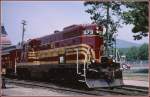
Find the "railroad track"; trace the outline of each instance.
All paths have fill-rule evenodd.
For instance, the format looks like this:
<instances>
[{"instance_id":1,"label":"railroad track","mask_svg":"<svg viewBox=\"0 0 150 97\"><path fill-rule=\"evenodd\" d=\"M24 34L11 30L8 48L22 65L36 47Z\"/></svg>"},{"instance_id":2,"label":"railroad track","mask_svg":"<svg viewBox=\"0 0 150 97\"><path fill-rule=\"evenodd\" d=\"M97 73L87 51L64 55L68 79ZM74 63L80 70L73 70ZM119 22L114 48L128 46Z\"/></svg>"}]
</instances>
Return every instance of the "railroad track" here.
<instances>
[{"instance_id":1,"label":"railroad track","mask_svg":"<svg viewBox=\"0 0 150 97\"><path fill-rule=\"evenodd\" d=\"M80 89L64 87L55 85L47 82L30 81L24 80L10 79L6 79L7 83L13 83L19 85L33 87L39 87L51 89L55 90L59 90L63 91L72 92L80 94L89 95L101 96L112 95L121 95L136 96L147 96L148 94L148 88L144 87L131 86L127 85L120 87L115 87L112 89L108 88L104 88L90 89L91 90L87 89Z\"/></svg>"},{"instance_id":2,"label":"railroad track","mask_svg":"<svg viewBox=\"0 0 150 97\"><path fill-rule=\"evenodd\" d=\"M94 94L96 93L89 92L82 90L72 89L64 87L54 85L50 83L45 82L31 81L26 81L22 80L12 79L11 80L7 79L6 83L12 83L17 85L26 86L30 87L28 86L33 87L39 87L51 89L59 91L58 90L64 91L73 92L81 94L92 95L100 95L98 94Z\"/></svg>"},{"instance_id":3,"label":"railroad track","mask_svg":"<svg viewBox=\"0 0 150 97\"><path fill-rule=\"evenodd\" d=\"M117 88L120 89L131 91L134 91L142 93L146 93L145 94L147 93L148 95L148 87L143 87L131 86L128 85L124 86L121 88Z\"/></svg>"},{"instance_id":4,"label":"railroad track","mask_svg":"<svg viewBox=\"0 0 150 97\"><path fill-rule=\"evenodd\" d=\"M140 96L138 95L143 96L147 96L148 94L148 88L144 87L140 88L142 87L130 86L126 85L121 87L116 87L112 89L107 89L109 88L105 89L97 89L100 91L107 91L115 94L116 92L116 94L125 95L136 96Z\"/></svg>"}]
</instances>

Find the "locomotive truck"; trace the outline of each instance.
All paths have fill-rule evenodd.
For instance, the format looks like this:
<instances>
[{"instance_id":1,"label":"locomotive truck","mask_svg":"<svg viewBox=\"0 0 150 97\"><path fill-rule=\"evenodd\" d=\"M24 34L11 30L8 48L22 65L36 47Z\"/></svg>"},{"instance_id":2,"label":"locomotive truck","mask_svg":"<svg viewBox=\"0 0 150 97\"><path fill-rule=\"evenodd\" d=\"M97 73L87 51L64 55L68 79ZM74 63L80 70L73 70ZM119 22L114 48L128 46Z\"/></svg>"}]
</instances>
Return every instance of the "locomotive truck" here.
<instances>
[{"instance_id":1,"label":"locomotive truck","mask_svg":"<svg viewBox=\"0 0 150 97\"><path fill-rule=\"evenodd\" d=\"M55 31L53 34L44 36L39 38L31 39L27 40L27 41L22 43L22 45L11 46L3 49L2 52L2 66L6 68L7 74L9 76L15 73L16 73L18 78L23 79L42 79L49 80L72 81L76 81L80 83L82 83L88 86L89 88L106 87L120 86L123 85L122 75L122 71L120 68L120 63L115 60L111 57L106 56L104 55L105 47L103 33L103 27L95 24L80 24L78 25L73 25L66 27L61 31Z\"/></svg>"}]
</instances>

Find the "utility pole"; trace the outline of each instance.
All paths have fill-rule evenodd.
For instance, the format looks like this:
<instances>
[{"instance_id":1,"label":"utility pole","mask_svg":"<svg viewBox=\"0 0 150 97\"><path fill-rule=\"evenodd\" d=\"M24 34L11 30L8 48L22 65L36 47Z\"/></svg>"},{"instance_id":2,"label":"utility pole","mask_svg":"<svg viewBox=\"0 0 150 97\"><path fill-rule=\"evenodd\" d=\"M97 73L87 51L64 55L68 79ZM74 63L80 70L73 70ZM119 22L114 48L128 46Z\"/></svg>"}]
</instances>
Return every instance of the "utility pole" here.
<instances>
[{"instance_id":1,"label":"utility pole","mask_svg":"<svg viewBox=\"0 0 150 97\"><path fill-rule=\"evenodd\" d=\"M22 20L23 29L22 32L22 42L21 43L23 47L24 37L25 29L26 21L24 20Z\"/></svg>"},{"instance_id":2,"label":"utility pole","mask_svg":"<svg viewBox=\"0 0 150 97\"><path fill-rule=\"evenodd\" d=\"M22 30L22 36L21 49L22 47L21 59L23 62L24 58L24 47L23 49L24 39L25 29L26 21L24 20L22 20L23 29Z\"/></svg>"},{"instance_id":3,"label":"utility pole","mask_svg":"<svg viewBox=\"0 0 150 97\"><path fill-rule=\"evenodd\" d=\"M108 58L109 54L109 3L108 1L107 10L107 14L106 19L107 21L106 30L105 43L106 43L105 46L106 50L105 48L105 54Z\"/></svg>"}]
</instances>

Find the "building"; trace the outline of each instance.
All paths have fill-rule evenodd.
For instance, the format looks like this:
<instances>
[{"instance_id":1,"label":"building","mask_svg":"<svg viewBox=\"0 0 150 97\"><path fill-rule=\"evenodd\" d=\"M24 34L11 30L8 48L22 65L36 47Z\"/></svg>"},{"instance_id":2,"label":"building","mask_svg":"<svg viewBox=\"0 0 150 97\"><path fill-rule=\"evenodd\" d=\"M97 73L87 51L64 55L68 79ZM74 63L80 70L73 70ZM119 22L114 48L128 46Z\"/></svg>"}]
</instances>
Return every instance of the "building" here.
<instances>
[{"instance_id":1,"label":"building","mask_svg":"<svg viewBox=\"0 0 150 97\"><path fill-rule=\"evenodd\" d=\"M11 45L11 41L10 40L8 37L8 35L6 31L4 26L2 24L0 34L0 43L2 47L3 48L7 47Z\"/></svg>"}]
</instances>

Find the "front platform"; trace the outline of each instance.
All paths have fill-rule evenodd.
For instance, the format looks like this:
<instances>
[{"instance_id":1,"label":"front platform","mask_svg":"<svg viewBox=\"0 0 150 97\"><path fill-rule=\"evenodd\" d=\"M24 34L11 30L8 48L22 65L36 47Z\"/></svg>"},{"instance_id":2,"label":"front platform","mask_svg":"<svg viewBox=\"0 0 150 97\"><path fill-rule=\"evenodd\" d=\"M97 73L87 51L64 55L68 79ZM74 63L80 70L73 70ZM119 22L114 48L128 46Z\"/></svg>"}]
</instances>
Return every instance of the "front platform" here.
<instances>
[{"instance_id":1,"label":"front platform","mask_svg":"<svg viewBox=\"0 0 150 97\"><path fill-rule=\"evenodd\" d=\"M107 82L106 80L102 79L86 79L86 83L89 88L93 88L106 87L112 87L125 85L124 84L122 79L116 79L111 82Z\"/></svg>"}]
</instances>

